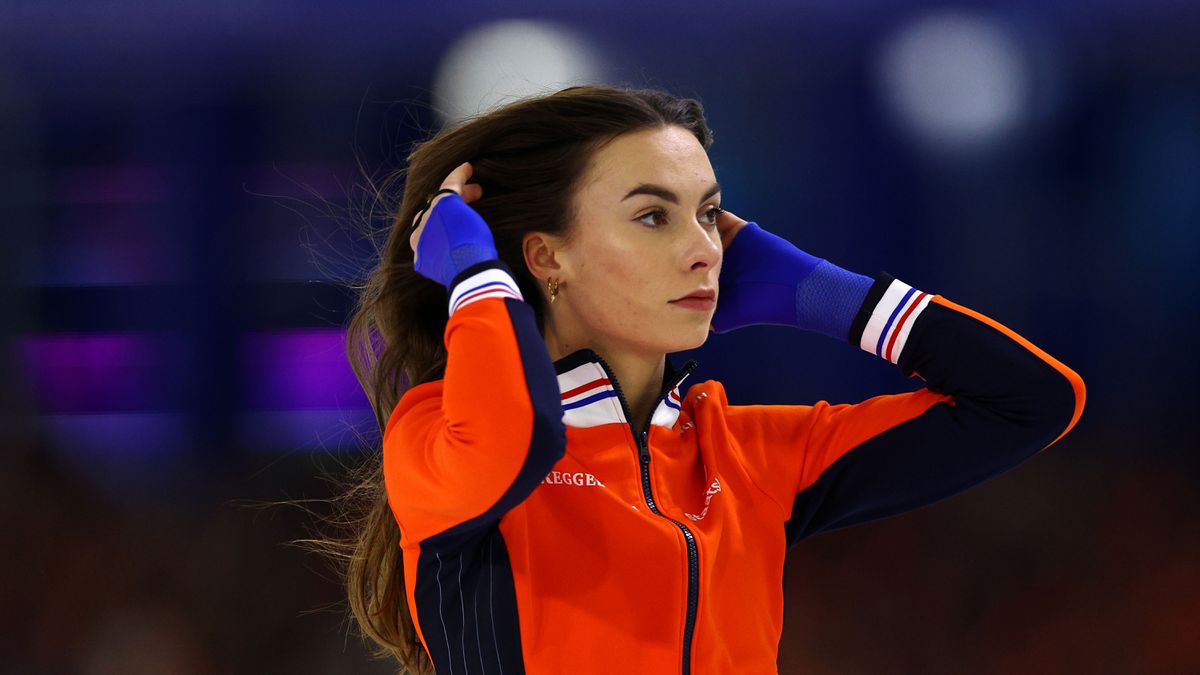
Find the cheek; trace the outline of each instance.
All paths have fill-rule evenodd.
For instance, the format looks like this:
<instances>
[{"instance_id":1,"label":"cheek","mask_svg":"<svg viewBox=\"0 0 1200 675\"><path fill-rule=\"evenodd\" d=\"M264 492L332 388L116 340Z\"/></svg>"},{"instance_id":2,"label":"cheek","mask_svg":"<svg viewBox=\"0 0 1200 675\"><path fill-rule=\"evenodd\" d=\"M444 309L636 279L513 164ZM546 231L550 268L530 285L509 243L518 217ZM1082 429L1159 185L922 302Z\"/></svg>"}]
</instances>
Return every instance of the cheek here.
<instances>
[{"instance_id":1,"label":"cheek","mask_svg":"<svg viewBox=\"0 0 1200 675\"><path fill-rule=\"evenodd\" d=\"M587 286L586 296L590 309L610 323L624 323L630 321L644 321L646 312L653 310L650 306L658 295L658 289L655 284L661 279L662 261L649 261L633 252L614 251L599 255L590 256L581 269L584 282Z\"/></svg>"}]
</instances>

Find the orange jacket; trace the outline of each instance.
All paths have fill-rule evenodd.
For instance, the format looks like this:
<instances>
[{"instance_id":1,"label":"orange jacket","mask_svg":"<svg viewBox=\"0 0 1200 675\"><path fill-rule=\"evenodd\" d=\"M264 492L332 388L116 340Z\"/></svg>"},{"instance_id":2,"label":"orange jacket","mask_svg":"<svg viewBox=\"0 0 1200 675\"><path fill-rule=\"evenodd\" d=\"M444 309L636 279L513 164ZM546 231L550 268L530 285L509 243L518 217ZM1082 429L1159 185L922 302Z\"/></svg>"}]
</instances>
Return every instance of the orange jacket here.
<instances>
[{"instance_id":1,"label":"orange jacket","mask_svg":"<svg viewBox=\"0 0 1200 675\"><path fill-rule=\"evenodd\" d=\"M385 427L383 451L387 494L401 533L407 599L418 633L440 674L775 673L783 620L783 575L786 549L811 534L898 513L953 495L1013 467L1059 439L1077 423L1085 400L1084 384L1077 374L1001 324L939 296L921 293L883 272L876 279L852 327L849 341L925 379L928 388L840 405L730 405L720 382L704 381L680 392L694 361L676 371L668 359L661 398L647 429L634 429L618 384L602 358L586 349L552 363L529 308L503 262L489 261L464 271L451 287L444 378L414 386L404 394Z\"/></svg>"}]
</instances>

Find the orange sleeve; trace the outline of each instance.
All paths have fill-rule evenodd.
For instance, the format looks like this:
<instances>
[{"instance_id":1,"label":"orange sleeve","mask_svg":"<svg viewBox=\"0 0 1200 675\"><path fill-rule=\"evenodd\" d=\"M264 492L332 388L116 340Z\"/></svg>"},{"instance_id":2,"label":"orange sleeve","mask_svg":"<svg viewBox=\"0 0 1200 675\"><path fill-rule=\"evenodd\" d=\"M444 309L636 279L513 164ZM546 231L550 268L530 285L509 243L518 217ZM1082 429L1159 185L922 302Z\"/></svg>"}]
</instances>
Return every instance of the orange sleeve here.
<instances>
[{"instance_id":1,"label":"orange sleeve","mask_svg":"<svg viewBox=\"0 0 1200 675\"><path fill-rule=\"evenodd\" d=\"M507 266L496 260L469 267L456 279L450 294L450 316L444 333L447 356L444 378L416 386L404 394L385 427L383 443L384 475L389 503L402 530L409 539L417 542L448 530L478 527L493 522L528 495L565 451L565 435L557 378L531 308L523 300Z\"/></svg>"}]
</instances>

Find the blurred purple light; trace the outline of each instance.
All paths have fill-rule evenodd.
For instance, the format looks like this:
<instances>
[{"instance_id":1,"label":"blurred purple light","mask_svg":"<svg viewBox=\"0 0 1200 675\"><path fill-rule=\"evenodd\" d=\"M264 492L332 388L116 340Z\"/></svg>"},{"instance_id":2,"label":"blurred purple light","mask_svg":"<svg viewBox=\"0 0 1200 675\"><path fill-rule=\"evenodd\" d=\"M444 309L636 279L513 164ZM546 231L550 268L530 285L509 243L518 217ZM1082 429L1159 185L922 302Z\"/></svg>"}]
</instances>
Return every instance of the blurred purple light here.
<instances>
[{"instance_id":1,"label":"blurred purple light","mask_svg":"<svg viewBox=\"0 0 1200 675\"><path fill-rule=\"evenodd\" d=\"M151 335L123 333L125 334L31 335L18 338L16 343L17 355L39 413L87 413L162 409L166 369L165 351L160 338Z\"/></svg>"},{"instance_id":2,"label":"blurred purple light","mask_svg":"<svg viewBox=\"0 0 1200 675\"><path fill-rule=\"evenodd\" d=\"M242 338L243 373L247 383L245 391L247 408L261 410L323 409L328 410L366 408L368 402L356 379L345 355L344 334L341 330L304 330L289 332L248 334Z\"/></svg>"}]
</instances>

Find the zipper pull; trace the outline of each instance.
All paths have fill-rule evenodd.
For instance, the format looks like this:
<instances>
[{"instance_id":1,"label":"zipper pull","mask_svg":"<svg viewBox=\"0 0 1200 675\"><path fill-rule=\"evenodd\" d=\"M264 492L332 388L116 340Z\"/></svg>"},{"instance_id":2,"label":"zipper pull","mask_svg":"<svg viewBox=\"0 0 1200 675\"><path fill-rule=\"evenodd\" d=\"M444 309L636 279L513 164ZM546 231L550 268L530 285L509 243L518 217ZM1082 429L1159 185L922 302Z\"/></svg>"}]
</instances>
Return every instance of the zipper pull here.
<instances>
[{"instance_id":1,"label":"zipper pull","mask_svg":"<svg viewBox=\"0 0 1200 675\"><path fill-rule=\"evenodd\" d=\"M650 461L650 457L648 447L647 433L643 431L639 436L639 453L642 464L646 464Z\"/></svg>"}]
</instances>

